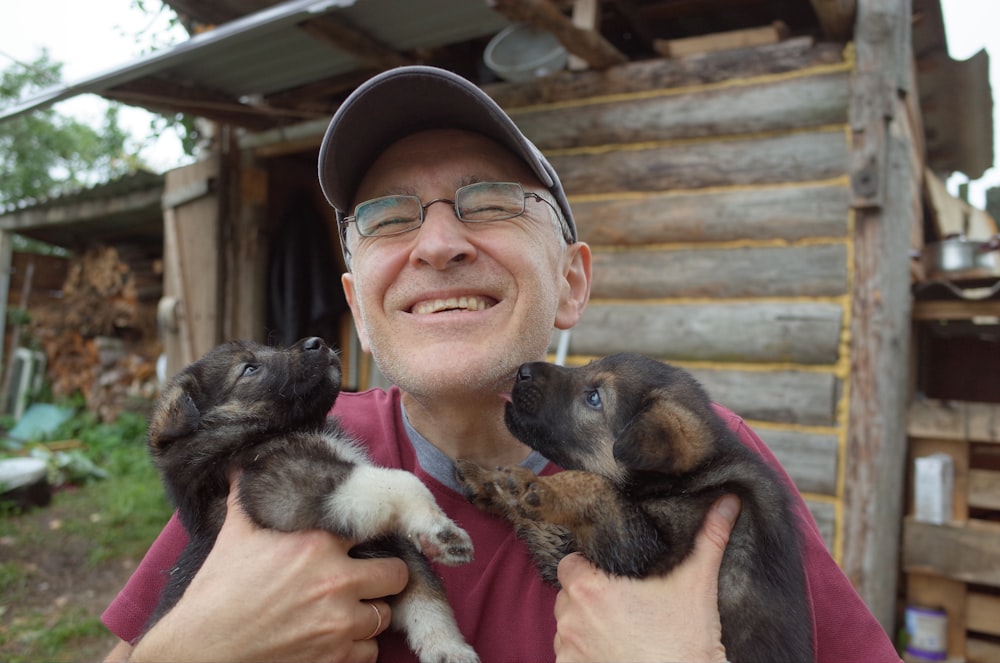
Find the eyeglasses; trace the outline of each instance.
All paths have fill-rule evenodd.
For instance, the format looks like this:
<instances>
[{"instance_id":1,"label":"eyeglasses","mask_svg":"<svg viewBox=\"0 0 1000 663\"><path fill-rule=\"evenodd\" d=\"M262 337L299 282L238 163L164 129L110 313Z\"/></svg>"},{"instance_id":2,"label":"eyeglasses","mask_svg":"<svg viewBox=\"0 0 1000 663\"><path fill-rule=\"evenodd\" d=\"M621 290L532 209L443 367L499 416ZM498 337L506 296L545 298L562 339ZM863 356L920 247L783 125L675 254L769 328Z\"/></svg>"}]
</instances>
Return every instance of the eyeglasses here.
<instances>
[{"instance_id":1,"label":"eyeglasses","mask_svg":"<svg viewBox=\"0 0 1000 663\"><path fill-rule=\"evenodd\" d=\"M341 222L342 232L346 233L347 224L354 223L360 235L367 237L386 237L415 230L423 224L426 210L431 205L441 202L452 204L456 215L461 221L468 223L479 223L512 219L524 213L526 199L544 202L555 211L555 207L547 200L532 192L525 192L519 183L507 182L479 182L458 188L453 199L438 198L423 204L418 197L410 195L396 195L377 198L360 203L355 208L353 215L343 218ZM561 223L561 216L556 212L556 217Z\"/></svg>"}]
</instances>

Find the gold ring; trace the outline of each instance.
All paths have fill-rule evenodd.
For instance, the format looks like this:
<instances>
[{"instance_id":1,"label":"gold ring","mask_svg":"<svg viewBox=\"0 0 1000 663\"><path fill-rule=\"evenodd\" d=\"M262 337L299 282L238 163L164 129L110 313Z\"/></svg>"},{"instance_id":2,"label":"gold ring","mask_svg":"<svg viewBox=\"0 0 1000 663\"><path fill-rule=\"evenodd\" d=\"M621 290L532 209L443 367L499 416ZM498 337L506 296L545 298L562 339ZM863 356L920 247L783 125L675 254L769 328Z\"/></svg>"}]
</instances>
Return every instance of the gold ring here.
<instances>
[{"instance_id":1,"label":"gold ring","mask_svg":"<svg viewBox=\"0 0 1000 663\"><path fill-rule=\"evenodd\" d=\"M369 640L375 637L379 632L382 626L383 620L382 616L376 604L372 602L368 602L375 612L377 619L377 623L374 629L371 634L366 637L365 640Z\"/></svg>"}]
</instances>

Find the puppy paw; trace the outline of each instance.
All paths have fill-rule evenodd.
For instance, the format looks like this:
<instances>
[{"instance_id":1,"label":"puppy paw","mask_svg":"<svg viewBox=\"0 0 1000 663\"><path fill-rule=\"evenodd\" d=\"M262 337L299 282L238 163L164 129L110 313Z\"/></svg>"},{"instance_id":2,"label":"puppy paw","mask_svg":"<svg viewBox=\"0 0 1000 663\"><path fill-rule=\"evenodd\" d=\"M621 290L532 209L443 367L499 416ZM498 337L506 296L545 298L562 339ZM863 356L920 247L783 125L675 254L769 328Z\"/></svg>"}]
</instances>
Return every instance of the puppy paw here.
<instances>
[{"instance_id":1,"label":"puppy paw","mask_svg":"<svg viewBox=\"0 0 1000 663\"><path fill-rule=\"evenodd\" d=\"M445 643L436 643L432 646L422 648L418 655L420 663L480 663L480 658L470 646L463 642L449 642Z\"/></svg>"},{"instance_id":2,"label":"puppy paw","mask_svg":"<svg viewBox=\"0 0 1000 663\"><path fill-rule=\"evenodd\" d=\"M417 545L427 557L442 564L451 566L460 565L472 561L474 554L472 541L468 534L449 520L446 525L429 534L425 533L417 537Z\"/></svg>"},{"instance_id":3,"label":"puppy paw","mask_svg":"<svg viewBox=\"0 0 1000 663\"><path fill-rule=\"evenodd\" d=\"M525 468L514 467L502 469L503 477L501 483L507 506L522 516L532 519L538 519L542 514L542 507L550 497L548 496L549 490L544 480Z\"/></svg>"},{"instance_id":4,"label":"puppy paw","mask_svg":"<svg viewBox=\"0 0 1000 663\"><path fill-rule=\"evenodd\" d=\"M471 461L457 460L455 464L456 477L467 500L481 509L495 513L502 514L504 510L500 491L496 484L497 472L500 470L488 470Z\"/></svg>"},{"instance_id":5,"label":"puppy paw","mask_svg":"<svg viewBox=\"0 0 1000 663\"><path fill-rule=\"evenodd\" d=\"M473 544L468 534L435 507L435 512L411 523L407 528L407 536L427 558L442 564L452 566L467 563L473 559Z\"/></svg>"}]
</instances>

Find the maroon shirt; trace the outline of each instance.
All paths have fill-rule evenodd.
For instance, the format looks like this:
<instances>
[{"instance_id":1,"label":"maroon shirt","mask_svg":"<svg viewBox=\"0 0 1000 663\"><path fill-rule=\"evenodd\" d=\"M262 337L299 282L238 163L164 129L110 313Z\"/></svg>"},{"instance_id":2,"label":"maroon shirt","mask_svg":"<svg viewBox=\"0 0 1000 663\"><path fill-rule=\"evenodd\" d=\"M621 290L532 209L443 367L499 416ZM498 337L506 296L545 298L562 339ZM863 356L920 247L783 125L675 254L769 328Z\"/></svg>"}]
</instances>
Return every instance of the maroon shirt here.
<instances>
[{"instance_id":1,"label":"maroon shirt","mask_svg":"<svg viewBox=\"0 0 1000 663\"><path fill-rule=\"evenodd\" d=\"M528 661L536 663L553 659L555 589L542 581L527 550L506 522L477 510L460 494L438 482L419 466L402 421L399 390L394 387L388 391L374 390L358 394L343 393L333 409L347 430L364 442L375 464L412 471L428 486L441 508L471 535L475 548L475 561L459 567L435 566L442 579L462 633L484 661ZM888 637L831 557L806 506L796 490L795 508L803 524L806 572L813 618L818 663L876 663L900 660ZM123 640L135 642L157 602L170 570L187 541L187 536L175 515L168 523L124 588L101 617L105 625ZM717 405L717 411L746 446L756 451L791 484L772 453L738 416ZM397 662L416 661L401 635L389 630L379 638L379 660ZM541 474L551 474L559 470L550 463Z\"/></svg>"}]
</instances>

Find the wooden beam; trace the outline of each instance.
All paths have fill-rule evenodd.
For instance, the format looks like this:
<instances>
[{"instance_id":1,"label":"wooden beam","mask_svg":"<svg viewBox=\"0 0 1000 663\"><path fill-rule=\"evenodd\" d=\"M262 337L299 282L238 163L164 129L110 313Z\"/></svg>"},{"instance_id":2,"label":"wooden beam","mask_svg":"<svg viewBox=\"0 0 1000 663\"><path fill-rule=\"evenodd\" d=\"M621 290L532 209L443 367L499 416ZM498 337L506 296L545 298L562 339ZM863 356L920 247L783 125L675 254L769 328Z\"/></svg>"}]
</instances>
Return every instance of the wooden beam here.
<instances>
[{"instance_id":1,"label":"wooden beam","mask_svg":"<svg viewBox=\"0 0 1000 663\"><path fill-rule=\"evenodd\" d=\"M596 31L600 31L600 22L601 4L600 0L575 0L572 13L572 24L581 30ZM569 57L568 68L571 70L581 70L587 68L587 62L574 54Z\"/></svg>"},{"instance_id":2,"label":"wooden beam","mask_svg":"<svg viewBox=\"0 0 1000 663\"><path fill-rule=\"evenodd\" d=\"M570 54L580 57L593 69L601 70L627 62L628 58L596 31L580 29L549 0L489 0L493 9L513 22L530 24L550 32L560 41Z\"/></svg>"},{"instance_id":3,"label":"wooden beam","mask_svg":"<svg viewBox=\"0 0 1000 663\"><path fill-rule=\"evenodd\" d=\"M840 564L880 623L890 631L895 620L898 561L898 526L902 512L902 495L898 488L904 478L906 452L905 415L910 366L910 230L920 207L922 164L913 151L914 130L902 101L910 71L910 0L867 0L859 5L855 45L856 61L851 90L849 174L854 218L853 288L850 306L850 368L845 448L846 462L843 480L843 556Z\"/></svg>"},{"instance_id":4,"label":"wooden beam","mask_svg":"<svg viewBox=\"0 0 1000 663\"><path fill-rule=\"evenodd\" d=\"M887 165L888 125L897 112L896 102L900 93L907 90L906 80L911 74L912 45L910 41L910 0L870 0L860 6L855 38L856 62L852 92L851 122L853 151L850 169L854 207L859 209L879 207L883 204Z\"/></svg>"},{"instance_id":5,"label":"wooden beam","mask_svg":"<svg viewBox=\"0 0 1000 663\"><path fill-rule=\"evenodd\" d=\"M825 36L838 41L849 41L853 33L855 19L857 11L857 0L810 0L813 8L819 20L821 28Z\"/></svg>"},{"instance_id":6,"label":"wooden beam","mask_svg":"<svg viewBox=\"0 0 1000 663\"><path fill-rule=\"evenodd\" d=\"M677 57L774 44L779 42L788 36L788 27L780 20L769 26L728 31L708 35L668 40L654 39L654 50L665 57Z\"/></svg>"},{"instance_id":7,"label":"wooden beam","mask_svg":"<svg viewBox=\"0 0 1000 663\"><path fill-rule=\"evenodd\" d=\"M968 583L973 583L1000 588L1000 548L995 544L1000 538L1000 523L973 519L963 523L955 522L939 525L924 523L909 517L904 521L903 550L903 567L907 571L935 574Z\"/></svg>"},{"instance_id":8,"label":"wooden beam","mask_svg":"<svg viewBox=\"0 0 1000 663\"><path fill-rule=\"evenodd\" d=\"M297 26L303 31L330 45L380 69L387 69L398 66L413 64L412 60L383 44L367 33L357 28L341 18L328 14L324 14Z\"/></svg>"},{"instance_id":9,"label":"wooden beam","mask_svg":"<svg viewBox=\"0 0 1000 663\"><path fill-rule=\"evenodd\" d=\"M915 302L913 306L913 320L965 320L979 317L988 318L995 318L1000 317L1000 301L996 300L968 301L931 300Z\"/></svg>"},{"instance_id":10,"label":"wooden beam","mask_svg":"<svg viewBox=\"0 0 1000 663\"><path fill-rule=\"evenodd\" d=\"M225 124L231 124L258 131L270 128L282 123L281 118L286 124L289 118L297 120L308 119L322 115L289 108L276 108L265 103L253 105L240 102L216 90L194 86L177 84L171 81L140 78L101 92L104 97L147 108L156 112L168 114L180 112L192 114Z\"/></svg>"}]
</instances>

